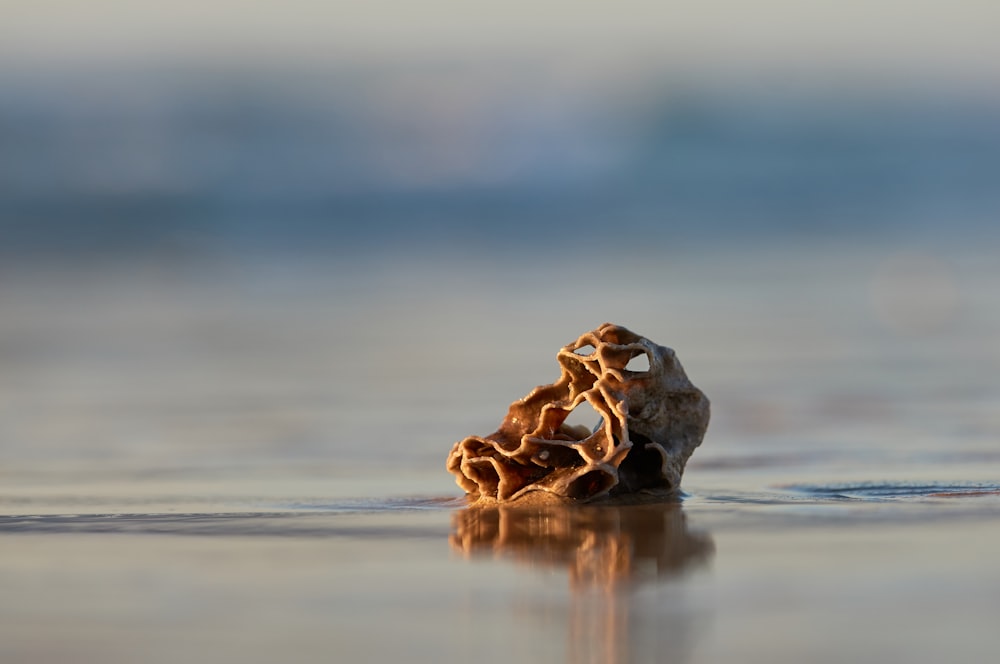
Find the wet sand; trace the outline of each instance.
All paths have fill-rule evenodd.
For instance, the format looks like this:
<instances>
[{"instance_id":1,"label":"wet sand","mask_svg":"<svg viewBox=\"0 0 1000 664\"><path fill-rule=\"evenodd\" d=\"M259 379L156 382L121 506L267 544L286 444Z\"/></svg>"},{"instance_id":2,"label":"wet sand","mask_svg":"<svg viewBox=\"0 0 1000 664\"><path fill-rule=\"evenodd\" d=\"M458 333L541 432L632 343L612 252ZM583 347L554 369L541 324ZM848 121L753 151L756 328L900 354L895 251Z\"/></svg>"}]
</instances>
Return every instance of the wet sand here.
<instances>
[{"instance_id":1,"label":"wet sand","mask_svg":"<svg viewBox=\"0 0 1000 664\"><path fill-rule=\"evenodd\" d=\"M459 661L474 655L478 661L709 662L806 661L988 661L997 644L994 626L1000 599L1000 497L994 484L865 486L863 492L752 486L774 474L735 469L691 471L693 492L684 504L469 508L457 497L406 497L322 503L308 497L173 496L168 486L135 486L136 495L78 498L67 504L37 496L5 496L0 532L4 543L0 653L4 662L250 661L333 659L337 661ZM698 488L698 479L744 487L739 497ZM151 505L142 491L160 494Z\"/></svg>"},{"instance_id":2,"label":"wet sand","mask_svg":"<svg viewBox=\"0 0 1000 664\"><path fill-rule=\"evenodd\" d=\"M996 270L987 260L954 262L965 309L957 325L926 334L881 323L869 297L881 256L839 256L820 254L775 270L771 255L646 267L647 289L617 300L613 282L566 302L566 320L532 329L471 322L495 307L515 307L536 321L560 292L558 284L531 289L532 275L497 272L460 284L425 263L379 273L381 281L351 279L354 267L184 274L149 266L122 266L81 273L5 273L0 324L0 442L0 662L543 661L602 662L989 662L1000 644L995 626L1000 610L1000 421L996 418ZM610 303L600 314L675 347L692 380L712 397L714 419L684 478L684 502L631 506L468 508L443 466L448 448L465 434L490 432L512 398L555 377L554 350L597 322L583 304L596 299ZM688 289L663 288L683 276Z\"/></svg>"}]
</instances>

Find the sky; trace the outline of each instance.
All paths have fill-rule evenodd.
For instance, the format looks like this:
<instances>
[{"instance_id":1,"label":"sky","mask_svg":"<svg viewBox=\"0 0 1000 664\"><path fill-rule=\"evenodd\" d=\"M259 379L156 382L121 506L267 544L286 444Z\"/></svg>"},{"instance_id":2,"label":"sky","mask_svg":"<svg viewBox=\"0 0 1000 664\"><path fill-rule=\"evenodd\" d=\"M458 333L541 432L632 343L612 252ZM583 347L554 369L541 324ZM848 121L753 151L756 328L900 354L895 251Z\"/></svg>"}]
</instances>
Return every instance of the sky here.
<instances>
[{"instance_id":1,"label":"sky","mask_svg":"<svg viewBox=\"0 0 1000 664\"><path fill-rule=\"evenodd\" d=\"M993 0L764 0L644 1L557 0L490 2L471 0L212 0L175 0L167 4L159 0L0 0L0 63L9 68L67 68L159 64L236 64L252 67L299 65L349 65L388 62L488 60L517 58L586 68L615 75L637 66L738 75L742 72L763 70L781 74L894 77L987 83L1000 78L1000 4Z\"/></svg>"}]
</instances>

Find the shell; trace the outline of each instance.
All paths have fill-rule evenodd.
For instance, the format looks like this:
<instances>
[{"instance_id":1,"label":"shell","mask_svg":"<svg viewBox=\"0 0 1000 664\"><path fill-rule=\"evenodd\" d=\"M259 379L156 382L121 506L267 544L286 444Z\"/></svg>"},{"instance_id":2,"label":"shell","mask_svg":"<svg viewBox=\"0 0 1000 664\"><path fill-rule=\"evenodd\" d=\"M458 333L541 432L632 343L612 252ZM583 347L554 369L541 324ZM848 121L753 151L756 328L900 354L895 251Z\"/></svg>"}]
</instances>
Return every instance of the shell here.
<instances>
[{"instance_id":1,"label":"shell","mask_svg":"<svg viewBox=\"0 0 1000 664\"><path fill-rule=\"evenodd\" d=\"M687 460L702 441L710 418L709 399L689 381L673 350L657 344L621 326L606 323L559 350L556 356L563 372L556 383L540 386L511 405L507 415L497 431L485 437L471 436L453 445L446 466L469 496L506 501L518 500L534 492L546 492L569 499L586 500L650 490L677 492ZM565 423L573 409L588 404L600 415L600 423L591 431ZM630 361L642 355L647 359L649 369L629 370Z\"/></svg>"}]
</instances>

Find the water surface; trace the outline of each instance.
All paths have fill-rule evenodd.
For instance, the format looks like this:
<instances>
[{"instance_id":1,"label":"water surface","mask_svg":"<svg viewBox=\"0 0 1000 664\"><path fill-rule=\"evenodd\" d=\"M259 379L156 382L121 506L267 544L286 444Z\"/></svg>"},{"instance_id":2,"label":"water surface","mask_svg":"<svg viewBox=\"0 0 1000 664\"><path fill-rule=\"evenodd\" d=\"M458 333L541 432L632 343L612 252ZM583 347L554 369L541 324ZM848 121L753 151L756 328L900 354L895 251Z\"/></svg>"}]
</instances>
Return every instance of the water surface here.
<instances>
[{"instance_id":1,"label":"water surface","mask_svg":"<svg viewBox=\"0 0 1000 664\"><path fill-rule=\"evenodd\" d=\"M998 272L987 250L924 247L917 255L938 269L934 318L915 317L895 272L901 247L646 253L592 266L573 282L555 278L580 266L570 258L519 266L464 257L367 256L359 260L194 263L134 261L5 269L0 324L0 542L0 659L6 662L536 661L695 662L988 661L999 645L994 627L1000 606L1000 454L997 450ZM468 507L442 466L455 439L495 429L509 402L557 376L556 349L605 320L616 320L675 348L693 381L713 399L713 421L684 478L685 500L651 505L484 509Z\"/></svg>"}]
</instances>

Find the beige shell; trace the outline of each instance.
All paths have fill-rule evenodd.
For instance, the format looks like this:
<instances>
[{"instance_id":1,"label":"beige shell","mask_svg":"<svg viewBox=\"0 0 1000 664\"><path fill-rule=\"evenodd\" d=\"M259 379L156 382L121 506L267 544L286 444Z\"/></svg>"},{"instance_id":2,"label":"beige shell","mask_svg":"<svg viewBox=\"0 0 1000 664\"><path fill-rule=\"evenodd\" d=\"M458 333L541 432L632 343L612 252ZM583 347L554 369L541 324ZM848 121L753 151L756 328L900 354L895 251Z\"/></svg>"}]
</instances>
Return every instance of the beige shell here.
<instances>
[{"instance_id":1,"label":"beige shell","mask_svg":"<svg viewBox=\"0 0 1000 664\"><path fill-rule=\"evenodd\" d=\"M585 500L646 490L677 491L688 458L703 439L710 413L708 398L689 381L674 352L622 327L608 322L557 352L563 375L555 383L538 387L522 399L513 403L498 431L485 437L471 436L454 445L447 462L447 469L456 475L456 482L470 495L502 501L515 500L537 490L572 499ZM571 412L586 401L602 418L593 431L564 424ZM648 371L627 370L630 360L643 354L648 361Z\"/></svg>"}]
</instances>

